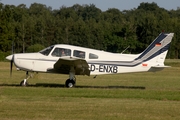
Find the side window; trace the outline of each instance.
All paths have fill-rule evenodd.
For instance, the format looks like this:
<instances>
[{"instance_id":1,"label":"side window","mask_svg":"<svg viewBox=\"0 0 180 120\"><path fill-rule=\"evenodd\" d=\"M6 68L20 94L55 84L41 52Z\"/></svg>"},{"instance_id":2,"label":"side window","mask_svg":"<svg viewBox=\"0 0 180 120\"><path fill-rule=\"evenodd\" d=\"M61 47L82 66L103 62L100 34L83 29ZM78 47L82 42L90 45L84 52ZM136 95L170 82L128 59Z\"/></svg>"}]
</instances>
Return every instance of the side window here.
<instances>
[{"instance_id":1,"label":"side window","mask_svg":"<svg viewBox=\"0 0 180 120\"><path fill-rule=\"evenodd\" d=\"M74 50L73 55L73 56L83 58L85 58L85 52L83 51Z\"/></svg>"},{"instance_id":2,"label":"side window","mask_svg":"<svg viewBox=\"0 0 180 120\"><path fill-rule=\"evenodd\" d=\"M89 54L89 59L98 59L98 56L94 54L90 53Z\"/></svg>"},{"instance_id":3,"label":"side window","mask_svg":"<svg viewBox=\"0 0 180 120\"><path fill-rule=\"evenodd\" d=\"M71 50L69 49L59 48L55 48L51 55L55 57L60 57L67 56L71 56Z\"/></svg>"}]
</instances>

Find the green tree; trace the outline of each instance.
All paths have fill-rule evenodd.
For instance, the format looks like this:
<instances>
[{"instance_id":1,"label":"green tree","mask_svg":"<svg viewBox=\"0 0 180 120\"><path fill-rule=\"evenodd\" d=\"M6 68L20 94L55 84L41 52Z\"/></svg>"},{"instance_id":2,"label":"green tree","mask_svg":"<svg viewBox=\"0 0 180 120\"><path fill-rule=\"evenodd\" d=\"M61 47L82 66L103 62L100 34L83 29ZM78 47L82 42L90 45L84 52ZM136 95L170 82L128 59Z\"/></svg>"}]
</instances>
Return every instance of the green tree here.
<instances>
[{"instance_id":1,"label":"green tree","mask_svg":"<svg viewBox=\"0 0 180 120\"><path fill-rule=\"evenodd\" d=\"M15 52L24 52L35 51L36 45L41 45L46 47L55 44L69 44L87 47L112 52L117 52L119 53L129 46L130 46L126 53L139 53L143 51L154 39L162 31L169 32L173 32L175 33L170 49L168 53L168 58L180 58L180 36L179 38L180 30L180 9L167 11L166 9L160 7L154 2L150 3L146 3L142 2L138 7L130 10L121 11L115 8L111 8L103 12L93 4L87 5L82 5L76 4L70 7L61 6L60 9L52 10L52 8L42 4L34 3L28 8L23 3L17 6L9 5L4 5L0 2L0 50L3 54L11 50L13 42L14 44Z\"/></svg>"},{"instance_id":2,"label":"green tree","mask_svg":"<svg viewBox=\"0 0 180 120\"><path fill-rule=\"evenodd\" d=\"M0 19L1 17L0 22L0 50L4 52L8 51L11 47L11 44L14 38L13 23L13 10L15 7L16 6L5 5L5 6L2 4L0 4Z\"/></svg>"}]
</instances>

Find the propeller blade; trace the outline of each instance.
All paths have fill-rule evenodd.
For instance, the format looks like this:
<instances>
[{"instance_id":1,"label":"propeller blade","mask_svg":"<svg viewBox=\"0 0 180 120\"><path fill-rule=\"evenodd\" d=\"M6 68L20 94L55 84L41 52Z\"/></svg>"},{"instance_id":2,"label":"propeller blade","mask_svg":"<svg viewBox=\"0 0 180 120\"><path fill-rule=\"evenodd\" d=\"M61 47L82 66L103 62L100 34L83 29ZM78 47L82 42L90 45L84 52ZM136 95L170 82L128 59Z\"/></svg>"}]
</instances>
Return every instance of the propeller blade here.
<instances>
[{"instance_id":1,"label":"propeller blade","mask_svg":"<svg viewBox=\"0 0 180 120\"><path fill-rule=\"evenodd\" d=\"M11 60L10 63L10 76L12 76L12 72L13 64L13 60Z\"/></svg>"},{"instance_id":2,"label":"propeller blade","mask_svg":"<svg viewBox=\"0 0 180 120\"><path fill-rule=\"evenodd\" d=\"M12 41L12 55L10 68L10 76L12 76L12 71L14 59L14 41Z\"/></svg>"}]
</instances>

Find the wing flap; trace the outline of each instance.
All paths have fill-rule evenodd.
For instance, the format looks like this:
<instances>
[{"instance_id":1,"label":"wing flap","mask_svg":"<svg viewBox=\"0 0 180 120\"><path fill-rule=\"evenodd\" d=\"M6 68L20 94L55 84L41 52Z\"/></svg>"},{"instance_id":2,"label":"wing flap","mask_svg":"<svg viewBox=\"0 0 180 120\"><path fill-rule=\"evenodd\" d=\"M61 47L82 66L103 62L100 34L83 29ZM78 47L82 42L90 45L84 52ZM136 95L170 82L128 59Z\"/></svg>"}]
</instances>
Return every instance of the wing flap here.
<instances>
[{"instance_id":1,"label":"wing flap","mask_svg":"<svg viewBox=\"0 0 180 120\"><path fill-rule=\"evenodd\" d=\"M71 67L74 67L75 73L77 75L88 75L89 77L90 73L89 66L86 61L87 60L77 58L67 57L69 58L65 57L64 58L60 58L54 65L54 70L55 70L60 73L67 74L69 74Z\"/></svg>"}]
</instances>

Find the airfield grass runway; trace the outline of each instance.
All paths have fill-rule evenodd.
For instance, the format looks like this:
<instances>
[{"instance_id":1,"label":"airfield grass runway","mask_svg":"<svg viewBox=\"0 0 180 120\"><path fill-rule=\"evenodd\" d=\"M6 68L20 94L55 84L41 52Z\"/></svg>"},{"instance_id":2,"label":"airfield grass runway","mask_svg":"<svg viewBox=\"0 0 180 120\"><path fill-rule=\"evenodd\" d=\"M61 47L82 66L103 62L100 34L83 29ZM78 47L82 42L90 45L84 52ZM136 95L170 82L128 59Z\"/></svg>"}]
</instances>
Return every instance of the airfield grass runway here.
<instances>
[{"instance_id":1,"label":"airfield grass runway","mask_svg":"<svg viewBox=\"0 0 180 120\"><path fill-rule=\"evenodd\" d=\"M170 68L167 68L162 71L154 73L150 72L143 73L104 75L98 76L94 80L92 76L76 76L77 84L75 88L65 88L64 84L69 75L46 74L39 73L33 78L29 80L30 86L28 87L20 87L19 84L21 80L25 77L25 72L16 70L14 66L11 79L9 71L10 65L8 62L0 62L0 120L45 120L59 119L77 120L90 119L105 120L107 119L118 120L179 120L180 118L180 60L166 60L166 64L174 66Z\"/></svg>"}]
</instances>

